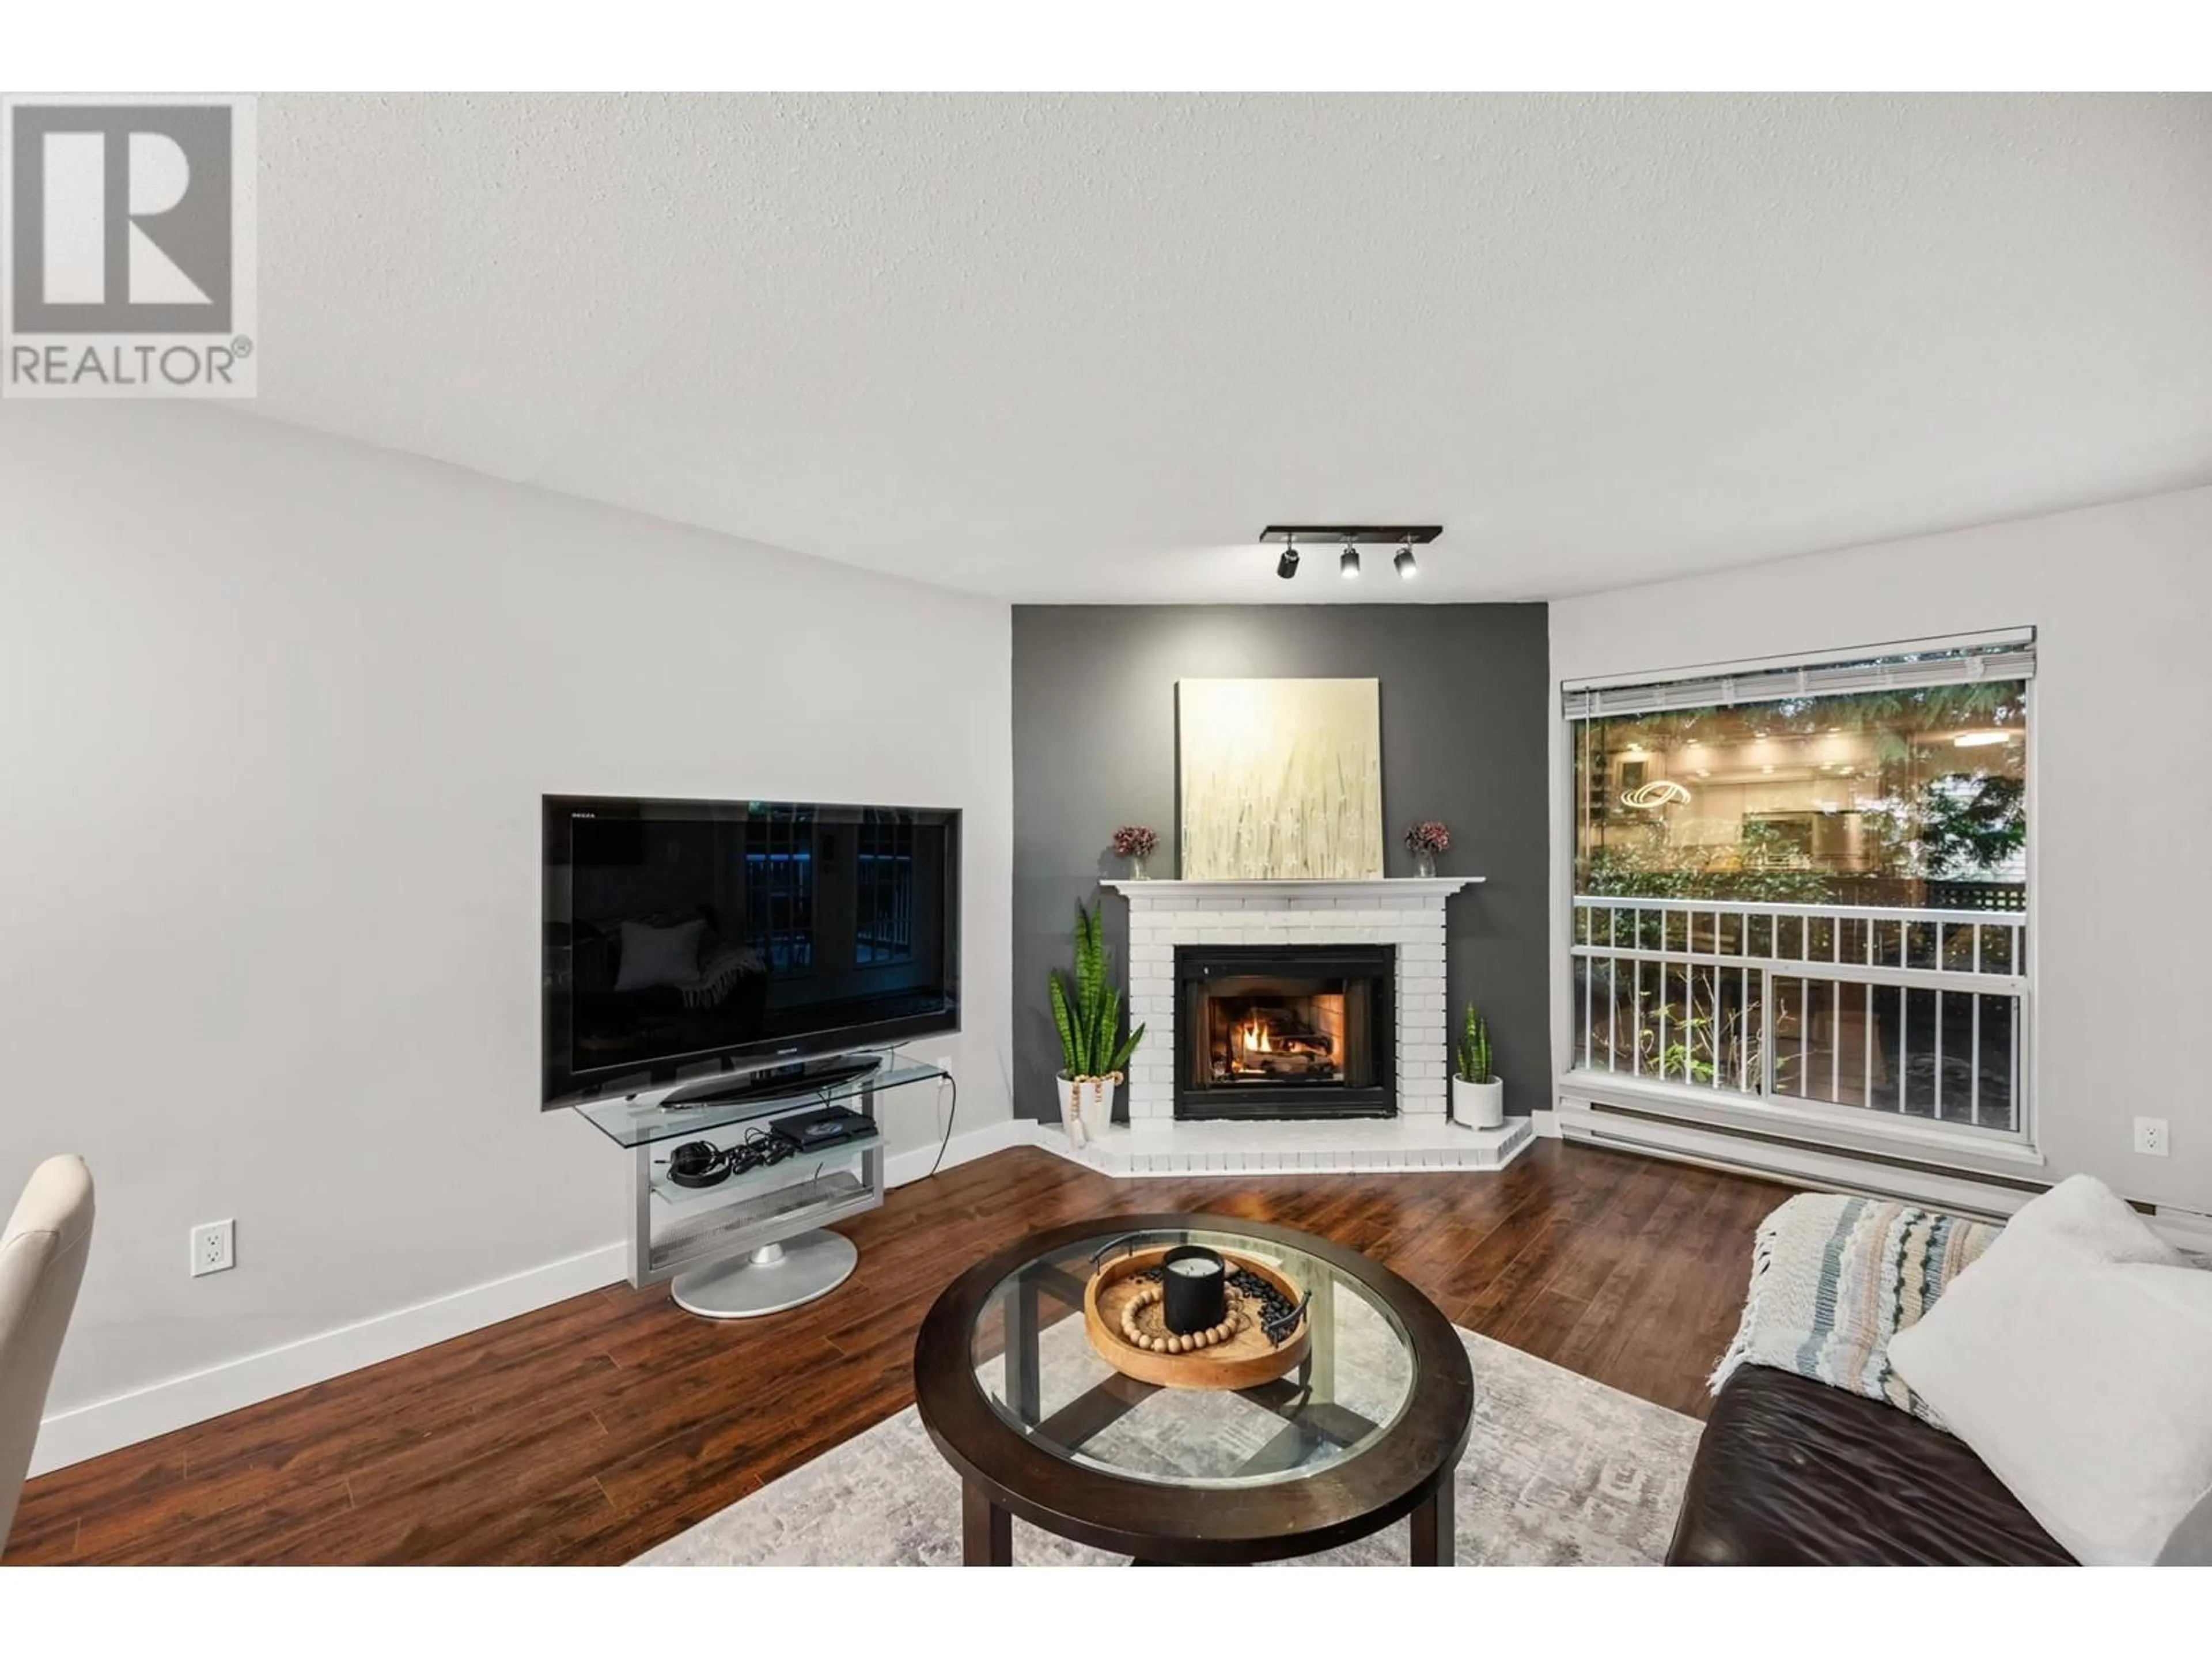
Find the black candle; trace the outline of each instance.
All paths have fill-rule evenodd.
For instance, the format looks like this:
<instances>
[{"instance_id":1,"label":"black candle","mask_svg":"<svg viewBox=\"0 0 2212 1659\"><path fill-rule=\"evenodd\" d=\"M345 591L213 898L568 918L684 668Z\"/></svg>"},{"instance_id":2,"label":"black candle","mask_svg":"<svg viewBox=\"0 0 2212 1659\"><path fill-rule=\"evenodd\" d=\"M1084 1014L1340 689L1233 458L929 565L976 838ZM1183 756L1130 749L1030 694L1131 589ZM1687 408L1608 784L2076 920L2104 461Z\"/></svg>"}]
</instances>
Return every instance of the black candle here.
<instances>
[{"instance_id":1,"label":"black candle","mask_svg":"<svg viewBox=\"0 0 2212 1659\"><path fill-rule=\"evenodd\" d=\"M1187 1245L1169 1250L1162 1261L1163 1318L1170 1333L1188 1334L1209 1329L1221 1322L1226 1315L1226 1275L1220 1255L1203 1247Z\"/></svg>"}]
</instances>

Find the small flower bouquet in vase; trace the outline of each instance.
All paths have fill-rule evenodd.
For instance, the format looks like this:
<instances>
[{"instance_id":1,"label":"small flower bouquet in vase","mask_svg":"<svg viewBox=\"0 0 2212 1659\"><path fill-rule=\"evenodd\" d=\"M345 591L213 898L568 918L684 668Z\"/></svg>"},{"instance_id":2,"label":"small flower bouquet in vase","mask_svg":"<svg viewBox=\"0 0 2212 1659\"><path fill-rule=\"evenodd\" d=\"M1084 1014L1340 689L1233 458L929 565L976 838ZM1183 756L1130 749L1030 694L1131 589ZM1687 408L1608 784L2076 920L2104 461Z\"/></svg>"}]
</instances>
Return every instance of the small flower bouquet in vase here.
<instances>
[{"instance_id":1,"label":"small flower bouquet in vase","mask_svg":"<svg viewBox=\"0 0 2212 1659\"><path fill-rule=\"evenodd\" d=\"M1428 820L1415 823L1405 834L1404 843L1415 857L1417 874L1423 878L1435 877L1437 855L1449 849L1451 836L1447 827L1442 821Z\"/></svg>"},{"instance_id":2,"label":"small flower bouquet in vase","mask_svg":"<svg viewBox=\"0 0 2212 1659\"><path fill-rule=\"evenodd\" d=\"M1146 879L1146 862L1159 846L1159 837L1152 829L1139 825L1124 825L1115 830L1112 841L1113 849L1118 856L1129 860L1131 879Z\"/></svg>"}]
</instances>

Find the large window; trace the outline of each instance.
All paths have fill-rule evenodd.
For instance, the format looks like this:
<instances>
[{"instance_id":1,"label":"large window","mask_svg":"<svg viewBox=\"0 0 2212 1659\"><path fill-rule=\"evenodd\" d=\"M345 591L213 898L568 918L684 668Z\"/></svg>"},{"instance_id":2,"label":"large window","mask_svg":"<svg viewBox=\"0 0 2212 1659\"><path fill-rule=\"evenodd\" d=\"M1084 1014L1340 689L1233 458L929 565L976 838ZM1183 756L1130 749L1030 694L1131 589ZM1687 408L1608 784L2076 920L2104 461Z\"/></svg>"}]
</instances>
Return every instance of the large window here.
<instances>
[{"instance_id":1,"label":"large window","mask_svg":"<svg viewBox=\"0 0 2212 1659\"><path fill-rule=\"evenodd\" d=\"M2013 1134L2023 1128L2028 814L2026 776L2033 642L2008 636L1845 661L1569 692L1574 778L1574 1057L1577 1068L1658 1085L1883 1114Z\"/></svg>"}]
</instances>

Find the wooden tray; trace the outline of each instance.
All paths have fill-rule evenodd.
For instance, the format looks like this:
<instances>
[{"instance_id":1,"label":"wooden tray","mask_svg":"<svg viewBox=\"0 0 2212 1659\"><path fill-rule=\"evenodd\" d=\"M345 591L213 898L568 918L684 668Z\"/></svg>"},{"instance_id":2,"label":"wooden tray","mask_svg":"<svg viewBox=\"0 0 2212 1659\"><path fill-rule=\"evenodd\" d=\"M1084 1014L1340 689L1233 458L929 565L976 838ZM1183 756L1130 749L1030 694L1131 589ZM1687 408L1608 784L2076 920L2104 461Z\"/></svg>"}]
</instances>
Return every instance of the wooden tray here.
<instances>
[{"instance_id":1,"label":"wooden tray","mask_svg":"<svg viewBox=\"0 0 2212 1659\"><path fill-rule=\"evenodd\" d=\"M1159 1264L1173 1245L1138 1249L1102 1266L1089 1282L1085 1293L1085 1328L1094 1350L1113 1368L1141 1382L1176 1389L1233 1390L1255 1387L1285 1375L1305 1358L1310 1342L1310 1317L1304 1316L1276 1346L1259 1328L1255 1306L1247 1301L1244 1326L1231 1338L1213 1346L1187 1353L1160 1353L1131 1346L1121 1331L1121 1310L1140 1287L1136 1275ZM1227 1272L1246 1269L1274 1284L1295 1306L1305 1291L1269 1263L1222 1250Z\"/></svg>"}]
</instances>

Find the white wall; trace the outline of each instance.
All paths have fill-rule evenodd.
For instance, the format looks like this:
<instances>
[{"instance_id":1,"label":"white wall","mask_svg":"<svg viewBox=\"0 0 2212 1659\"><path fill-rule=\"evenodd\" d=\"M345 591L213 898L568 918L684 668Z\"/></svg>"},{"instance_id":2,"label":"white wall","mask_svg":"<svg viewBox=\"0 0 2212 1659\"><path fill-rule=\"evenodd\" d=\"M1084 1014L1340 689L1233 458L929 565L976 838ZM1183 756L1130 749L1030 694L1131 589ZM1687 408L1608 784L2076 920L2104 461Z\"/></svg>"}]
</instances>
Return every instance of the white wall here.
<instances>
[{"instance_id":1,"label":"white wall","mask_svg":"<svg viewBox=\"0 0 2212 1659\"><path fill-rule=\"evenodd\" d=\"M2036 1131L2050 1177L2090 1171L2133 1198L2212 1211L2212 678L2206 626L2212 618L2212 488L1559 601L1551 610L1552 666L1559 682L2028 624L2039 629L2039 669L2032 699L2033 934L2038 955L2032 1054ZM1570 793L1564 725L1553 741L1555 1075L1568 1066L1565 839L1559 822ZM2147 1158L2131 1151L2132 1118L2140 1114L2170 1120L2172 1155Z\"/></svg>"},{"instance_id":2,"label":"white wall","mask_svg":"<svg viewBox=\"0 0 2212 1659\"><path fill-rule=\"evenodd\" d=\"M629 1158L572 1114L538 1113L538 796L556 792L902 801L965 809L963 1033L919 1050L956 1059L963 1132L1008 1116L1011 787L1009 609L194 405L0 404L0 1187L10 1195L39 1158L76 1150L94 1170L100 1218L83 1293L54 1385L41 1465L160 1425L187 1395L212 1409L378 1344L353 1340L96 1423L69 1418L74 1408L520 1273L514 1285L390 1328L418 1339L614 1278ZM185 1274L189 1225L235 1217L239 1267L196 1281ZM935 1142L937 1101L915 1090L884 1109L894 1151Z\"/></svg>"}]
</instances>

